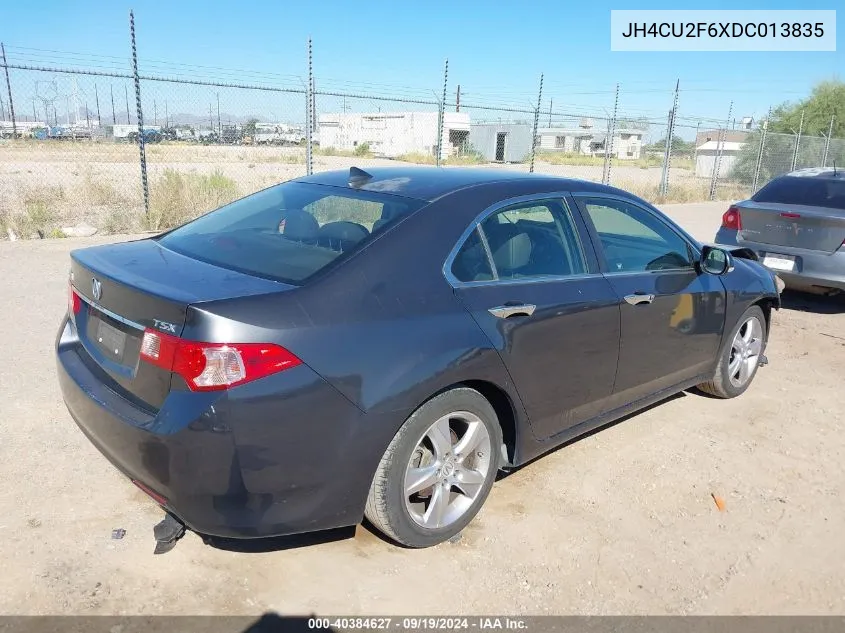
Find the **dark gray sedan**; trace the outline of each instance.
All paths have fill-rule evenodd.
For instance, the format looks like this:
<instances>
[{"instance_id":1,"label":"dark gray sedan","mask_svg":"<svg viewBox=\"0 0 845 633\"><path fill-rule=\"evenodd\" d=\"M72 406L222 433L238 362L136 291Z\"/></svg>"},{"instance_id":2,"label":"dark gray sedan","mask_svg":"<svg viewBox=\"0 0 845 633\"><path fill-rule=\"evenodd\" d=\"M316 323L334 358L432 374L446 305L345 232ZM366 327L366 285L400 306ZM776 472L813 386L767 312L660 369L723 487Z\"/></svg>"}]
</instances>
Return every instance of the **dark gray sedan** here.
<instances>
[{"instance_id":1,"label":"dark gray sedan","mask_svg":"<svg viewBox=\"0 0 845 633\"><path fill-rule=\"evenodd\" d=\"M355 525L364 518L397 542L412 547L432 546L460 532L481 509L499 470L517 467L569 440L692 386L727 399L745 392L765 358L771 311L780 305L774 278L749 251L704 247L647 202L621 190L594 183L497 170L382 168L317 174L271 187L157 237L78 250L71 253L68 313L60 326L56 347L59 380L67 407L80 428L115 466L167 511L154 533L162 552L188 528L202 535L249 538Z\"/></svg>"},{"instance_id":2,"label":"dark gray sedan","mask_svg":"<svg viewBox=\"0 0 845 633\"><path fill-rule=\"evenodd\" d=\"M722 226L715 237L718 244L746 247L756 252L763 264L775 272L788 287L800 290L833 293L845 291L845 172L841 169L803 169L773 179L749 199L731 206L723 216Z\"/></svg>"}]
</instances>

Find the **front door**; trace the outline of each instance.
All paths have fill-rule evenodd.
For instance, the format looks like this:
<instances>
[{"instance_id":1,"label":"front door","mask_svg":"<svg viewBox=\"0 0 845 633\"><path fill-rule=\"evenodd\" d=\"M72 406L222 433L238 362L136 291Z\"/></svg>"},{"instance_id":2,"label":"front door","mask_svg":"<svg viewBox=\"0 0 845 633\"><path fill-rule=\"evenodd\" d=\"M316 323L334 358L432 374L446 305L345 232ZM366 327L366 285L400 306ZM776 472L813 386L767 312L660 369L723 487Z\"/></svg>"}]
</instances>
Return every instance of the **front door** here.
<instances>
[{"instance_id":1,"label":"front door","mask_svg":"<svg viewBox=\"0 0 845 633\"><path fill-rule=\"evenodd\" d=\"M614 390L614 405L621 406L712 371L718 354L725 318L725 290L720 278L699 271L697 247L656 213L632 201L616 197L578 197L586 219L591 223L599 257L603 260L606 277L618 298L621 314L621 340L619 364Z\"/></svg>"},{"instance_id":2,"label":"front door","mask_svg":"<svg viewBox=\"0 0 845 633\"><path fill-rule=\"evenodd\" d=\"M603 412L611 396L617 363L619 340L619 305L611 285L602 275L588 267L584 247L591 249L585 225L577 225L563 198L529 200L493 212L472 232L456 255L451 267L455 292L500 354L523 402L535 435L540 438L547 438Z\"/></svg>"}]
</instances>

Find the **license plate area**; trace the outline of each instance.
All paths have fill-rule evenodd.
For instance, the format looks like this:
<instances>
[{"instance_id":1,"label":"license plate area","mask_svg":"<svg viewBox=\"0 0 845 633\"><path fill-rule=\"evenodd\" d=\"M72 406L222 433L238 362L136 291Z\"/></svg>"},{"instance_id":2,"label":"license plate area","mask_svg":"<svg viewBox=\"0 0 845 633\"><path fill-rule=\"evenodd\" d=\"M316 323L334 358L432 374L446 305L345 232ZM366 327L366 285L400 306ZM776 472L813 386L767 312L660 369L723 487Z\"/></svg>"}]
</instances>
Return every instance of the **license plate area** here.
<instances>
[{"instance_id":1,"label":"license plate area","mask_svg":"<svg viewBox=\"0 0 845 633\"><path fill-rule=\"evenodd\" d=\"M115 362L122 363L126 344L126 334L102 320L98 319L96 324L95 337L95 341L101 351L109 358Z\"/></svg>"},{"instance_id":2,"label":"license plate area","mask_svg":"<svg viewBox=\"0 0 845 633\"><path fill-rule=\"evenodd\" d=\"M86 334L86 346L96 361L106 370L128 377L132 377L137 367L141 338L139 331L110 317L93 306L89 306L87 313L87 323L84 329Z\"/></svg>"},{"instance_id":3,"label":"license plate area","mask_svg":"<svg viewBox=\"0 0 845 633\"><path fill-rule=\"evenodd\" d=\"M794 256L785 255L774 253L764 253L762 260L763 265L771 269L780 271L791 272L796 269L796 260Z\"/></svg>"}]
</instances>

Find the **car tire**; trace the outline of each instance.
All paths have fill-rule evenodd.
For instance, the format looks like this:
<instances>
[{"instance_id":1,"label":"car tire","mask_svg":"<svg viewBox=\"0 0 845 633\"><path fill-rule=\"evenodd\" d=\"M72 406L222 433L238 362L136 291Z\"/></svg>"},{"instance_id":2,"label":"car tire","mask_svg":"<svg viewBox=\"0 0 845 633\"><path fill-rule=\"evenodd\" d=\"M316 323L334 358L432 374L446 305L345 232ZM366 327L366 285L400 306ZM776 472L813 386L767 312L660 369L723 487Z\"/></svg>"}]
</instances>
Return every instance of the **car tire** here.
<instances>
[{"instance_id":1,"label":"car tire","mask_svg":"<svg viewBox=\"0 0 845 633\"><path fill-rule=\"evenodd\" d=\"M460 533L477 514L490 492L499 467L502 433L496 413L487 399L474 389L459 387L439 394L422 405L408 418L393 438L379 464L370 488L364 514L374 527L399 544L413 548L429 547L445 541ZM434 482L431 487L406 494L429 479ZM449 429L449 439L445 440L444 429Z\"/></svg>"},{"instance_id":2,"label":"car tire","mask_svg":"<svg viewBox=\"0 0 845 633\"><path fill-rule=\"evenodd\" d=\"M723 344L712 380L698 385L701 391L720 398L734 398L745 392L753 381L765 351L768 336L766 320L762 309L755 305L748 308L738 320ZM737 341L747 338L760 342L748 346L750 354L747 359L738 358L742 353L742 344ZM745 336L748 327L752 328L750 337ZM742 366L743 362L747 362L744 375ZM736 361L740 365L732 365ZM753 363L748 361L753 358Z\"/></svg>"}]
</instances>

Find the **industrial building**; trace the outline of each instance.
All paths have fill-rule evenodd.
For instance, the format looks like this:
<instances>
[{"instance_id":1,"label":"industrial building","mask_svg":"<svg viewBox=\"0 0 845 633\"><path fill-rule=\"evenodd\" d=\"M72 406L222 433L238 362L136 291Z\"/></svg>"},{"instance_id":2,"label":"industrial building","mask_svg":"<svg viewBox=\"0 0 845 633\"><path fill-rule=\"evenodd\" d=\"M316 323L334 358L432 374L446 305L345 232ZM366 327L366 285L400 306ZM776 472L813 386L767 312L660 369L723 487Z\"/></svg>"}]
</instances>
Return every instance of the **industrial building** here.
<instances>
[{"instance_id":1,"label":"industrial building","mask_svg":"<svg viewBox=\"0 0 845 633\"><path fill-rule=\"evenodd\" d=\"M479 123L470 125L469 143L470 147L481 154L487 162L521 162L530 154L532 147L532 126L528 124L516 123Z\"/></svg>"},{"instance_id":2,"label":"industrial building","mask_svg":"<svg viewBox=\"0 0 845 633\"><path fill-rule=\"evenodd\" d=\"M321 148L352 152L361 145L366 145L371 153L377 156L392 158L411 153L419 153L434 156L436 152L439 121L439 112L378 112L374 113L332 113L319 115L318 122ZM466 145L470 130L470 119L468 114L460 112L444 112L441 160L460 152Z\"/></svg>"}]
</instances>

